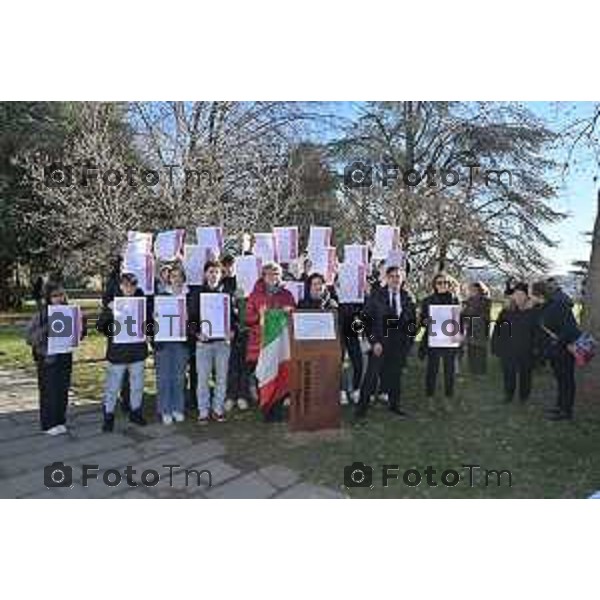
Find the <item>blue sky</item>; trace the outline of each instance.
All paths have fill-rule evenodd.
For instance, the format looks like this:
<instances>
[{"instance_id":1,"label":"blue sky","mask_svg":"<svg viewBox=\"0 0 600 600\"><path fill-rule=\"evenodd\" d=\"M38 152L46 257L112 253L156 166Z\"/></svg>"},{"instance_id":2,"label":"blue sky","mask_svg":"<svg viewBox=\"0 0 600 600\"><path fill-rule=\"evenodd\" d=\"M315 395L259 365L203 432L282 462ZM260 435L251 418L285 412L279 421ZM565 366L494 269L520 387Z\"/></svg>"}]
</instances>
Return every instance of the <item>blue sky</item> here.
<instances>
[{"instance_id":1,"label":"blue sky","mask_svg":"<svg viewBox=\"0 0 600 600\"><path fill-rule=\"evenodd\" d=\"M600 170L589 149L580 144L571 157L575 164L567 171L557 176L555 181L559 188L559 195L553 202L553 207L568 215L560 224L546 227L545 232L558 246L544 249L543 254L549 259L553 274L564 274L573 268L571 264L573 260L589 260L590 248L589 239L584 234L593 228L596 209L596 194L599 183L594 182L594 177ZM580 118L583 119L592 115L595 102L522 102L538 116L544 120L550 128L556 131L563 131L568 123ZM334 111L347 117L357 115L361 102L340 102L335 104ZM568 146L564 144L553 151L551 156L562 165L568 157Z\"/></svg>"},{"instance_id":2,"label":"blue sky","mask_svg":"<svg viewBox=\"0 0 600 600\"><path fill-rule=\"evenodd\" d=\"M548 235L559 244L556 248L546 250L545 253L552 262L556 273L568 272L571 268L571 261L579 259L589 259L590 249L589 239L583 234L592 230L596 213L596 196L599 183L593 181L599 170L590 150L581 144L571 156L575 164L569 169L561 183L559 195L555 205L569 216L558 225L547 228ZM536 113L558 129L564 128L569 119L590 117L593 111L594 102L531 102L526 104ZM568 147L556 149L555 158L561 162L565 161L568 155Z\"/></svg>"}]
</instances>

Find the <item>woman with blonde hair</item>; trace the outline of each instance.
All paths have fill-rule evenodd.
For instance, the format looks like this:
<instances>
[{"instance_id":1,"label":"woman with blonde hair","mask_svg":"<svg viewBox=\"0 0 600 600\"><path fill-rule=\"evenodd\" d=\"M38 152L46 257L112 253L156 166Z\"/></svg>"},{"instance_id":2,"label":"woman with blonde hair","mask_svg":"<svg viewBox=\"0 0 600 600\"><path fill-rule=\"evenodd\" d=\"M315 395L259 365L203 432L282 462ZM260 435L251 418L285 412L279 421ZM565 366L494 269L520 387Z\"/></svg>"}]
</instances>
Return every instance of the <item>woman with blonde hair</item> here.
<instances>
[{"instance_id":1,"label":"woman with blonde hair","mask_svg":"<svg viewBox=\"0 0 600 600\"><path fill-rule=\"evenodd\" d=\"M433 293L426 297L422 303L421 308L420 326L425 328L419 351L419 359L427 359L425 384L427 397L430 401L435 393L440 361L444 365L444 386L445 396L450 399L453 395L455 378L457 349L450 347L429 347L429 330L430 308L435 305L459 305L459 299L453 290L458 290L458 284L456 280L444 272L438 272L432 282Z\"/></svg>"},{"instance_id":2,"label":"woman with blonde hair","mask_svg":"<svg viewBox=\"0 0 600 600\"><path fill-rule=\"evenodd\" d=\"M156 368L159 408L163 424L168 425L174 422L182 422L185 418L184 413L186 378L186 371L189 355L188 343L184 341L166 341L155 343L155 362ZM159 295L187 296L187 287L185 281L185 273L182 264L177 262L161 269L164 278Z\"/></svg>"}]
</instances>

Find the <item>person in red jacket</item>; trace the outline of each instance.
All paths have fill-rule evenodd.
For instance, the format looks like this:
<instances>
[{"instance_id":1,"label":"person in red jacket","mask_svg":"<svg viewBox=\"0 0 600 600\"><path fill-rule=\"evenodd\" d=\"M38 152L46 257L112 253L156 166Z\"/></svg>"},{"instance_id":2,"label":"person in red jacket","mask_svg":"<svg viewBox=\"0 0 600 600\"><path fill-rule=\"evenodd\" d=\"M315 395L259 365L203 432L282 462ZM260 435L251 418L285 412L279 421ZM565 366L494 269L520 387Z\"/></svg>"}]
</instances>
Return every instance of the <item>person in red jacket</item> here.
<instances>
[{"instance_id":1,"label":"person in red jacket","mask_svg":"<svg viewBox=\"0 0 600 600\"><path fill-rule=\"evenodd\" d=\"M252 292L248 298L246 312L246 324L249 330L249 335L246 358L248 371L253 374L257 364L261 343L261 316L266 309L281 308L292 310L296 307L293 295L281 285L282 279L282 269L277 263L269 262L263 265L260 278L256 283Z\"/></svg>"}]
</instances>

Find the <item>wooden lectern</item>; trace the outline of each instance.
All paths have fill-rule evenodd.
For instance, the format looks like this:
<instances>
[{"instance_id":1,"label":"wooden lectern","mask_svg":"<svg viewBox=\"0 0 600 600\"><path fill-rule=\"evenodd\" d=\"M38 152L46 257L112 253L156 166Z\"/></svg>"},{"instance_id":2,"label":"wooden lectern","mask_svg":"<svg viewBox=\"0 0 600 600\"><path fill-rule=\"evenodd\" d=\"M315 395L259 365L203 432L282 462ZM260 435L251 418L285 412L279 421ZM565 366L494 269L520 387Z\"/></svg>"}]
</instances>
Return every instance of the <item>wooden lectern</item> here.
<instances>
[{"instance_id":1,"label":"wooden lectern","mask_svg":"<svg viewBox=\"0 0 600 600\"><path fill-rule=\"evenodd\" d=\"M291 370L290 379L291 399L289 415L289 428L294 431L339 428L341 419L340 398L341 364L341 348L337 315L335 311L305 310L298 310L291 314Z\"/></svg>"}]
</instances>

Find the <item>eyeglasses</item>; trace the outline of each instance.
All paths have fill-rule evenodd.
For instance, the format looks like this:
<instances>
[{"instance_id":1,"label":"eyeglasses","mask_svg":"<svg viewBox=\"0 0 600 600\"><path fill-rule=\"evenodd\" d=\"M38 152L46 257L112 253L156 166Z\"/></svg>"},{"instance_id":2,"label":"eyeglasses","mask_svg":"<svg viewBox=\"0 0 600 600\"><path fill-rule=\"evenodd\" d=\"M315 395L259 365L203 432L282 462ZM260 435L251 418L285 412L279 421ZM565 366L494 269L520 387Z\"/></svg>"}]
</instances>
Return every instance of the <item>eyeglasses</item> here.
<instances>
[{"instance_id":1,"label":"eyeglasses","mask_svg":"<svg viewBox=\"0 0 600 600\"><path fill-rule=\"evenodd\" d=\"M450 283L449 281L445 280L437 280L436 283L436 285L449 285Z\"/></svg>"}]
</instances>

